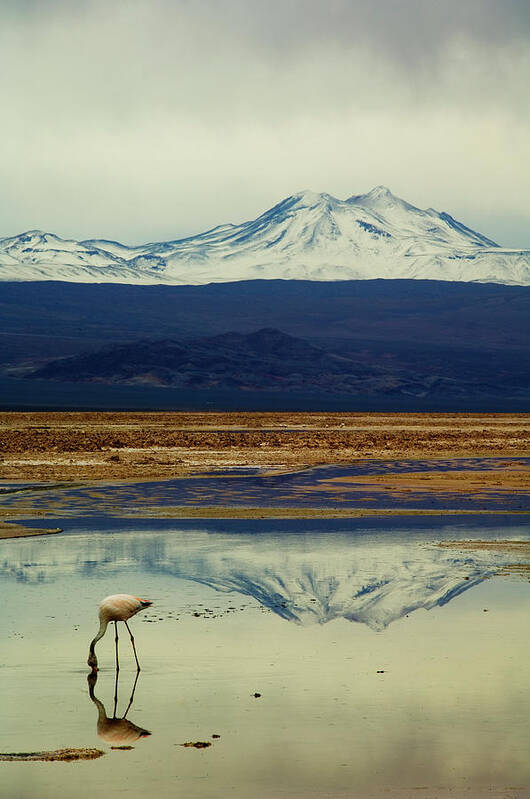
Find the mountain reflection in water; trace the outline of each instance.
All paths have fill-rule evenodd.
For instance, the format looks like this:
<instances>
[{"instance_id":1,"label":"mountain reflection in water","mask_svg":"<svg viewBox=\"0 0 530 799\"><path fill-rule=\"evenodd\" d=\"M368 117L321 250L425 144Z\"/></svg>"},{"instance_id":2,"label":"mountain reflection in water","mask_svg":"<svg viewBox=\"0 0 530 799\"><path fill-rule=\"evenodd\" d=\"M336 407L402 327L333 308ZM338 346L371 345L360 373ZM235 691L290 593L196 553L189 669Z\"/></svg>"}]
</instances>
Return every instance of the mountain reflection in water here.
<instances>
[{"instance_id":1,"label":"mountain reflection in water","mask_svg":"<svg viewBox=\"0 0 530 799\"><path fill-rule=\"evenodd\" d=\"M132 568L150 574L162 574L203 584L221 592L235 592L253 598L285 620L304 625L323 624L340 617L365 624L374 630L383 630L392 622L419 608L429 609L444 604L514 561L513 553L488 550L460 551L439 546L431 529L416 531L410 539L391 530L391 523L376 534L363 535L345 530L301 533L288 530L254 533L231 533L179 527L175 521L173 529L136 531L79 533L66 536L23 539L0 543L0 579L31 583L48 582L74 576L84 579L100 579L123 573ZM516 527L516 537L530 538L530 527L525 521ZM477 537L477 526L463 531L458 527L460 537L471 532ZM455 530L450 527L443 530L446 538L454 537ZM497 536L506 538L506 532L499 528Z\"/></svg>"}]
</instances>

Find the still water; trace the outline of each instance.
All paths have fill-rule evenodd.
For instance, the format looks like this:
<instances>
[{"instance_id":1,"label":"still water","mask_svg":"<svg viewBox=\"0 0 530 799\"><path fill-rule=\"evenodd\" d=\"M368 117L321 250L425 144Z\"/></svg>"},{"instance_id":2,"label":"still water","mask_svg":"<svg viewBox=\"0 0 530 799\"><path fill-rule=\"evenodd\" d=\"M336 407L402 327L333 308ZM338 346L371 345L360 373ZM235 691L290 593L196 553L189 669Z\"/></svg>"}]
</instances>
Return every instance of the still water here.
<instances>
[{"instance_id":1,"label":"still water","mask_svg":"<svg viewBox=\"0 0 530 799\"><path fill-rule=\"evenodd\" d=\"M512 552L439 546L440 541L460 539L530 540L530 523L526 517L508 516L379 520L135 521L92 519L67 520L69 534L0 541L1 707L0 752L28 752L96 746L106 753L97 760L72 763L0 762L0 795L9 799L111 796L262 797L526 797L530 796L530 591L527 577L497 574L520 560ZM116 686L112 630L97 644L100 669L96 680L87 680L88 645L98 628L97 605L102 597L120 591L152 598L154 606L131 620L142 669L138 677L125 627L120 633L120 673ZM212 743L202 750L180 745L197 740Z\"/></svg>"}]
</instances>

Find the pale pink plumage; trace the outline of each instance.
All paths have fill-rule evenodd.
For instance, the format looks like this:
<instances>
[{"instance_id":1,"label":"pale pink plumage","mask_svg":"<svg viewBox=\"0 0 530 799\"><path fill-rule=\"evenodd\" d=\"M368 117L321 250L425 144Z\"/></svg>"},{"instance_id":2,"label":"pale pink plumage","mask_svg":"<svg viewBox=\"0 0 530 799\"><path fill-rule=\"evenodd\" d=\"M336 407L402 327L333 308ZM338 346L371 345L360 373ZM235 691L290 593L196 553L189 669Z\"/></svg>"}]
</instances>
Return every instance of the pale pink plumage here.
<instances>
[{"instance_id":1,"label":"pale pink plumage","mask_svg":"<svg viewBox=\"0 0 530 799\"><path fill-rule=\"evenodd\" d=\"M88 664L92 669L96 669L98 665L97 659L95 653L95 645L105 634L108 624L113 621L116 625L116 662L117 668L119 668L117 651L118 636L117 631L117 622L121 621L125 623L129 633L138 670L140 669L135 647L134 639L126 621L140 611L150 606L152 602L132 595L124 594L109 595L101 601L99 608L100 629L90 645Z\"/></svg>"},{"instance_id":2,"label":"pale pink plumage","mask_svg":"<svg viewBox=\"0 0 530 799\"><path fill-rule=\"evenodd\" d=\"M151 602L132 595L124 594L109 595L101 601L99 608L99 618L108 622L113 621L126 621L141 610L152 604Z\"/></svg>"}]
</instances>

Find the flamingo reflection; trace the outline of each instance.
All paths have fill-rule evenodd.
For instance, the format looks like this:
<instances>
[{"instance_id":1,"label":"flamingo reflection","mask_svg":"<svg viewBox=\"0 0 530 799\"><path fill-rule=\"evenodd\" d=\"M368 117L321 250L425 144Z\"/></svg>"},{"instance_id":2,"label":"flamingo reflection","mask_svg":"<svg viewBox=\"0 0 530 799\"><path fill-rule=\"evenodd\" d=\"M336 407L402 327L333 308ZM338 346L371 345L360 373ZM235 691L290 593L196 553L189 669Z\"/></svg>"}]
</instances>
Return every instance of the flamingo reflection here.
<instances>
[{"instance_id":1,"label":"flamingo reflection","mask_svg":"<svg viewBox=\"0 0 530 799\"><path fill-rule=\"evenodd\" d=\"M117 717L118 691L118 683L119 675L116 671L114 697L113 714L110 719L107 715L106 710L101 700L96 697L94 691L98 677L98 671L93 671L87 678L90 699L96 706L98 711L97 732L98 736L111 746L118 746L131 745L139 739L151 735L150 731L136 725L126 718L132 705L139 676L139 671L136 675L128 705L122 717Z\"/></svg>"}]
</instances>

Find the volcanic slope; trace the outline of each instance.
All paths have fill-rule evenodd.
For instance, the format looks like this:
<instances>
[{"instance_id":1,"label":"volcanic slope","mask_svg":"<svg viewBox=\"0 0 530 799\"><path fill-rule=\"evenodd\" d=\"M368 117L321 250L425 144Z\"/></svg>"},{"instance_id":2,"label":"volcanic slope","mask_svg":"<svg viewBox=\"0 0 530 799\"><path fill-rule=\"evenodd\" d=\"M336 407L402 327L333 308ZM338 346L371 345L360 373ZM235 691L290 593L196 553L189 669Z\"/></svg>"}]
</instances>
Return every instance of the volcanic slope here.
<instances>
[{"instance_id":1,"label":"volcanic slope","mask_svg":"<svg viewBox=\"0 0 530 799\"><path fill-rule=\"evenodd\" d=\"M340 200L326 193L300 192L285 199L255 219L238 225L224 224L204 233L186 238L131 247L116 242L97 239L79 241L62 239L54 234L35 230L0 240L0 280L45 280L97 283L162 284L187 285L257 279L315 280L322 281L385 278L491 282L518 285L530 285L530 250L506 249L454 219L449 214L432 209L422 210L395 196L385 186L378 186L367 193Z\"/></svg>"}]
</instances>

